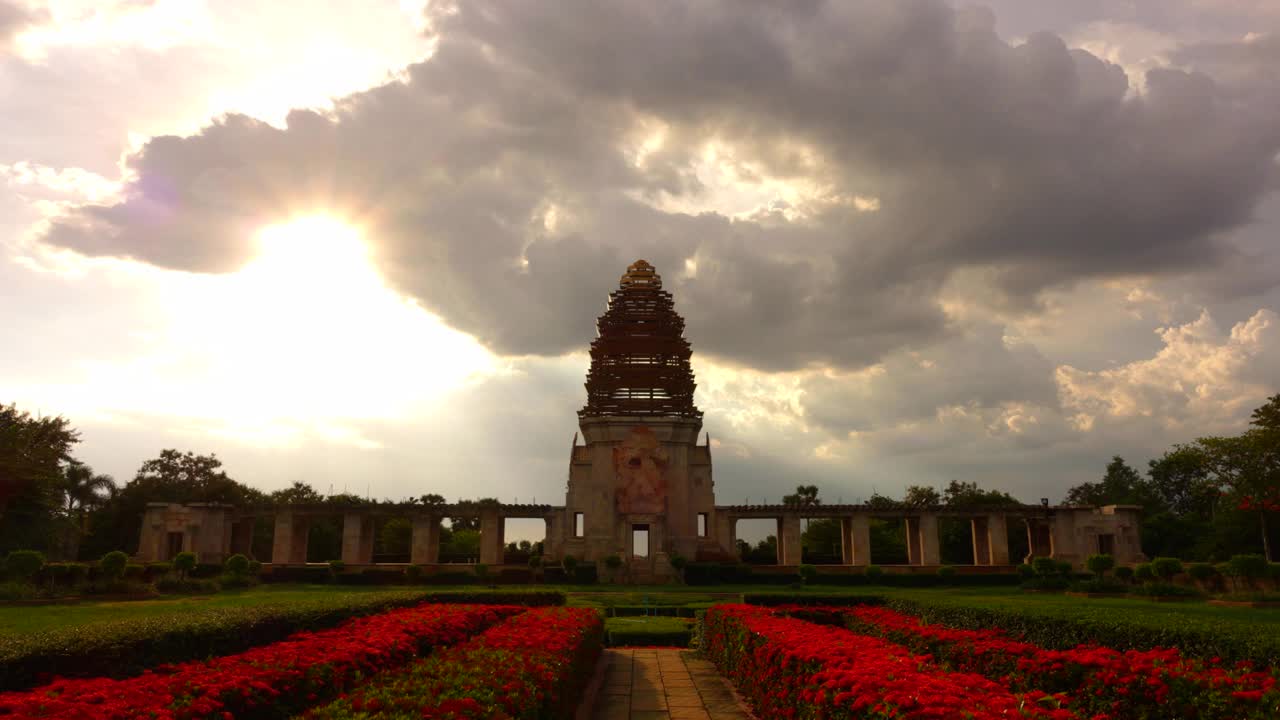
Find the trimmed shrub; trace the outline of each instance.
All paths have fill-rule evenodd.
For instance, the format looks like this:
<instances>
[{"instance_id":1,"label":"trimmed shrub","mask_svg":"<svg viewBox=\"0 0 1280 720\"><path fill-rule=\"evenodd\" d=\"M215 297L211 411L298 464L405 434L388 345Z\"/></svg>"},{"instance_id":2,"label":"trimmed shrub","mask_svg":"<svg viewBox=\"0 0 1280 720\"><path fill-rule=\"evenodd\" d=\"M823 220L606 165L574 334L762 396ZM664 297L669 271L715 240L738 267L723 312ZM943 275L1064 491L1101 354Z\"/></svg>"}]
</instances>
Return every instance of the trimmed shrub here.
<instances>
[{"instance_id":1,"label":"trimmed shrub","mask_svg":"<svg viewBox=\"0 0 1280 720\"><path fill-rule=\"evenodd\" d=\"M1234 555L1229 561L1230 574L1234 577L1243 578L1252 586L1259 580L1267 576L1269 569L1269 565L1263 555L1257 554Z\"/></svg>"},{"instance_id":2,"label":"trimmed shrub","mask_svg":"<svg viewBox=\"0 0 1280 720\"><path fill-rule=\"evenodd\" d=\"M224 569L227 574L234 577L243 577L249 575L250 565L250 561L244 554L235 554L228 558L224 564Z\"/></svg>"},{"instance_id":3,"label":"trimmed shrub","mask_svg":"<svg viewBox=\"0 0 1280 720\"><path fill-rule=\"evenodd\" d=\"M180 579L185 580L190 572L196 568L197 562L197 556L191 552L180 552L173 558L173 567L179 573Z\"/></svg>"},{"instance_id":4,"label":"trimmed shrub","mask_svg":"<svg viewBox=\"0 0 1280 720\"><path fill-rule=\"evenodd\" d=\"M1134 568L1127 566L1120 566L1115 569L1113 574L1115 577L1123 582L1127 583L1133 580L1135 573Z\"/></svg>"},{"instance_id":5,"label":"trimmed shrub","mask_svg":"<svg viewBox=\"0 0 1280 720\"><path fill-rule=\"evenodd\" d=\"M1136 622L1129 616L1098 607L1068 615L1052 611L1038 612L1021 609L986 605L980 598L970 602L916 597L884 599L883 604L897 611L920 616L924 622L971 630L998 629L1032 643L1053 649L1065 649L1088 644L1097 644L1121 650L1177 647L1183 654L1204 658L1221 657L1228 663L1247 660L1268 668L1280 654L1280 641L1274 635L1227 625L1219 625L1200 617L1159 616L1159 620L1145 623Z\"/></svg>"},{"instance_id":6,"label":"trimmed shrub","mask_svg":"<svg viewBox=\"0 0 1280 720\"><path fill-rule=\"evenodd\" d=\"M1185 597L1190 598L1201 597L1202 593L1195 589L1190 587L1175 585L1169 582L1157 581L1131 590L1130 594L1137 596L1150 597Z\"/></svg>"},{"instance_id":7,"label":"trimmed shrub","mask_svg":"<svg viewBox=\"0 0 1280 720\"><path fill-rule=\"evenodd\" d=\"M831 606L880 605L885 604L885 600L882 596L870 594L864 595L843 594L839 595L804 594L800 595L789 593L771 592L743 593L743 602L747 604L765 606L795 605L812 606Z\"/></svg>"},{"instance_id":8,"label":"trimmed shrub","mask_svg":"<svg viewBox=\"0 0 1280 720\"><path fill-rule=\"evenodd\" d=\"M424 571L422 567L418 565L409 565L404 570L405 581L409 584L417 584L421 582L424 574Z\"/></svg>"},{"instance_id":9,"label":"trimmed shrub","mask_svg":"<svg viewBox=\"0 0 1280 720\"><path fill-rule=\"evenodd\" d=\"M1133 576L1136 581L1143 583L1148 583L1154 581L1157 577L1151 563L1141 563L1135 567Z\"/></svg>"},{"instance_id":10,"label":"trimmed shrub","mask_svg":"<svg viewBox=\"0 0 1280 720\"><path fill-rule=\"evenodd\" d=\"M1122 594L1128 591L1129 587L1125 584L1111 578L1101 577L1097 578L1073 583L1070 588L1073 592L1105 594Z\"/></svg>"},{"instance_id":11,"label":"trimmed shrub","mask_svg":"<svg viewBox=\"0 0 1280 720\"><path fill-rule=\"evenodd\" d=\"M1057 564L1058 573L1064 577L1068 577L1072 575L1074 571L1074 567L1073 564L1067 561L1059 561Z\"/></svg>"},{"instance_id":12,"label":"trimmed shrub","mask_svg":"<svg viewBox=\"0 0 1280 720\"><path fill-rule=\"evenodd\" d=\"M1157 557L1152 561L1151 566L1152 570L1156 576L1167 583L1172 581L1172 579L1183 572L1183 566L1180 560L1176 558L1164 557Z\"/></svg>"},{"instance_id":13,"label":"trimmed shrub","mask_svg":"<svg viewBox=\"0 0 1280 720\"><path fill-rule=\"evenodd\" d=\"M937 575L939 579L948 582L952 581L957 577L957 572L955 568L950 566L942 566L937 569Z\"/></svg>"},{"instance_id":14,"label":"trimmed shrub","mask_svg":"<svg viewBox=\"0 0 1280 720\"><path fill-rule=\"evenodd\" d=\"M578 565L578 561L577 558L571 555L565 555L562 559L561 564L567 576L572 577L575 575L575 571Z\"/></svg>"},{"instance_id":15,"label":"trimmed shrub","mask_svg":"<svg viewBox=\"0 0 1280 720\"><path fill-rule=\"evenodd\" d=\"M343 572L346 566L344 561L340 559L328 561L329 569L335 574Z\"/></svg>"},{"instance_id":16,"label":"trimmed shrub","mask_svg":"<svg viewBox=\"0 0 1280 720\"><path fill-rule=\"evenodd\" d=\"M1024 563L1016 566L1016 571L1019 577L1024 581L1032 579L1036 576L1036 569L1030 564Z\"/></svg>"},{"instance_id":17,"label":"trimmed shrub","mask_svg":"<svg viewBox=\"0 0 1280 720\"><path fill-rule=\"evenodd\" d=\"M1032 559L1031 564L1036 575L1042 577L1049 577L1059 573L1059 566L1058 561L1048 557L1036 557Z\"/></svg>"},{"instance_id":18,"label":"trimmed shrub","mask_svg":"<svg viewBox=\"0 0 1280 720\"><path fill-rule=\"evenodd\" d=\"M1206 563L1192 563L1187 568L1187 573L1194 581L1204 586L1215 584L1219 576L1218 570L1213 565Z\"/></svg>"},{"instance_id":19,"label":"trimmed shrub","mask_svg":"<svg viewBox=\"0 0 1280 720\"><path fill-rule=\"evenodd\" d=\"M215 580L191 578L184 579L171 577L166 577L156 582L156 589L160 592L166 594L216 594L220 589L219 583Z\"/></svg>"},{"instance_id":20,"label":"trimmed shrub","mask_svg":"<svg viewBox=\"0 0 1280 720\"><path fill-rule=\"evenodd\" d=\"M16 550L9 553L4 564L5 573L17 580L28 582L34 581L35 577L46 564L46 558L42 552L31 550Z\"/></svg>"},{"instance_id":21,"label":"trimmed shrub","mask_svg":"<svg viewBox=\"0 0 1280 720\"><path fill-rule=\"evenodd\" d=\"M477 579L483 582L488 578L489 572L488 565L483 563L476 563L473 568L474 573Z\"/></svg>"},{"instance_id":22,"label":"trimmed shrub","mask_svg":"<svg viewBox=\"0 0 1280 720\"><path fill-rule=\"evenodd\" d=\"M1109 554L1095 554L1089 556L1086 560L1086 568L1091 572L1099 579L1103 578L1108 571L1112 570L1115 566L1115 559Z\"/></svg>"},{"instance_id":23,"label":"trimmed shrub","mask_svg":"<svg viewBox=\"0 0 1280 720\"><path fill-rule=\"evenodd\" d=\"M140 583L144 581L146 573L146 567L141 564L130 563L125 566L123 575L124 579L129 582Z\"/></svg>"},{"instance_id":24,"label":"trimmed shrub","mask_svg":"<svg viewBox=\"0 0 1280 720\"><path fill-rule=\"evenodd\" d=\"M799 566L798 572L804 584L810 584L818 574L817 568L815 566L808 564L803 564Z\"/></svg>"},{"instance_id":25,"label":"trimmed shrub","mask_svg":"<svg viewBox=\"0 0 1280 720\"><path fill-rule=\"evenodd\" d=\"M367 615L426 602L451 603L516 604L529 606L564 605L564 593L540 591L506 592L417 592L400 590L243 607L221 608L177 616L151 617L60 629L35 635L0 635L0 691L23 689L43 681L52 675L72 677L125 677L135 675L155 665L228 654L282 639L295 631L329 628L353 617Z\"/></svg>"},{"instance_id":26,"label":"trimmed shrub","mask_svg":"<svg viewBox=\"0 0 1280 720\"><path fill-rule=\"evenodd\" d=\"M868 565L863 574L870 582L875 583L880 582L884 575L883 568L876 565Z\"/></svg>"},{"instance_id":27,"label":"trimmed shrub","mask_svg":"<svg viewBox=\"0 0 1280 720\"><path fill-rule=\"evenodd\" d=\"M128 556L122 551L113 551L104 555L99 562L99 569L104 579L110 582L119 580L123 576L129 560Z\"/></svg>"}]
</instances>

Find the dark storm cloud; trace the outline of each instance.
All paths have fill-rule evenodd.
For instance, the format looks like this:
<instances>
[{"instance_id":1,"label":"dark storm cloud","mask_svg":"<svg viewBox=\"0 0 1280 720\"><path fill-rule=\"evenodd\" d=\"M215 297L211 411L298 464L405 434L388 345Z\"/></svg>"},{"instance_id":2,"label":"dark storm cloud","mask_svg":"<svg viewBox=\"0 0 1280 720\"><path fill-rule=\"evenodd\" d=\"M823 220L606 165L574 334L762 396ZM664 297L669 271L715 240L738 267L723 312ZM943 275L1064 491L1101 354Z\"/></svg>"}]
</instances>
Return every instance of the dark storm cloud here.
<instances>
[{"instance_id":1,"label":"dark storm cloud","mask_svg":"<svg viewBox=\"0 0 1280 720\"><path fill-rule=\"evenodd\" d=\"M0 51L5 50L11 40L33 23L45 17L45 12L36 12L23 4L12 0L0 0Z\"/></svg>"},{"instance_id":2,"label":"dark storm cloud","mask_svg":"<svg viewBox=\"0 0 1280 720\"><path fill-rule=\"evenodd\" d=\"M935 343L949 332L936 295L956 268L993 268L1001 303L1031 307L1042 290L1102 276L1214 270L1233 258L1220 234L1246 223L1274 177L1280 131L1271 88L1223 87L1206 75L1164 69L1149 74L1143 95L1131 95L1123 70L1044 33L1014 47L997 37L990 12L919 2L465 3L430 18L440 39L436 56L410 68L407 79L340 100L331 115L295 111L283 130L241 117L229 117L191 138L157 137L128 161L136 176L117 205L82 207L54 225L47 240L92 254L123 255L186 271L225 272L253 256L253 229L293 214L335 208L365 225L380 267L395 285L501 354L556 353L581 346L623 266L640 256L655 261L688 318L698 351L771 370L817 363L862 367L899 348ZM837 195L879 198L875 213L830 203L808 208L803 219L664 213L642 199L674 198L696 206L704 189L694 170L705 142L714 138L732 148L735 160L772 178L811 180ZM668 125L666 144L639 166L628 155L642 121ZM682 275L686 258L696 260L696 274Z\"/></svg>"}]
</instances>

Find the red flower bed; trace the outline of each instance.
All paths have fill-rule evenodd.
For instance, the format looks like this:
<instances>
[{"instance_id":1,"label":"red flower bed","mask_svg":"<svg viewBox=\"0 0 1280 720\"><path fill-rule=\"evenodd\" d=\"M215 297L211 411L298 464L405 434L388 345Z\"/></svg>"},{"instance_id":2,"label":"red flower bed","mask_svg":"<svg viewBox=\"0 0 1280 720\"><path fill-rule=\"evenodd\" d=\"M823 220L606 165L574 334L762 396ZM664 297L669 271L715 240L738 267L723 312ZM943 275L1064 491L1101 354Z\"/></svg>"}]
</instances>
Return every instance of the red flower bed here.
<instances>
[{"instance_id":1,"label":"red flower bed","mask_svg":"<svg viewBox=\"0 0 1280 720\"><path fill-rule=\"evenodd\" d=\"M193 718L270 718L287 716L335 695L371 673L401 665L430 647L458 642L524 609L511 606L422 605L353 620L329 630L297 633L283 641L215 659L164 666L129 679L62 679L29 691L0 694L0 718L44 718L110 720L130 718L186 719Z\"/></svg>"},{"instance_id":2,"label":"red flower bed","mask_svg":"<svg viewBox=\"0 0 1280 720\"><path fill-rule=\"evenodd\" d=\"M1276 668L1262 673L1244 665L1231 668L1181 655L1175 648L1120 651L1104 647L1082 646L1067 650L1051 650L1010 638L999 630L962 630L924 623L918 618L879 606L837 610L848 620L848 628L900 643L917 652L930 653L950 669L979 673L1020 691L1037 690L1066 693L1066 705L1082 714L1110 718L1189 718L1234 720L1280 717L1280 694Z\"/></svg>"},{"instance_id":3,"label":"red flower bed","mask_svg":"<svg viewBox=\"0 0 1280 720\"><path fill-rule=\"evenodd\" d=\"M901 646L838 628L777 616L772 609L743 605L718 605L708 610L705 617L705 652L748 698L759 716L771 718L821 718L825 720L860 718L1049 718L1053 720L1073 720L1079 716L1068 710L1054 708L1055 699L1037 691L1019 694L981 675L944 671L927 656L916 656Z\"/></svg>"},{"instance_id":4,"label":"red flower bed","mask_svg":"<svg viewBox=\"0 0 1280 720\"><path fill-rule=\"evenodd\" d=\"M597 611L581 608L549 608L530 611L510 619L467 641L358 688L350 695L306 714L309 720L346 720L359 717L400 718L473 719L477 720L571 718L584 685L602 649L603 625Z\"/></svg>"}]
</instances>

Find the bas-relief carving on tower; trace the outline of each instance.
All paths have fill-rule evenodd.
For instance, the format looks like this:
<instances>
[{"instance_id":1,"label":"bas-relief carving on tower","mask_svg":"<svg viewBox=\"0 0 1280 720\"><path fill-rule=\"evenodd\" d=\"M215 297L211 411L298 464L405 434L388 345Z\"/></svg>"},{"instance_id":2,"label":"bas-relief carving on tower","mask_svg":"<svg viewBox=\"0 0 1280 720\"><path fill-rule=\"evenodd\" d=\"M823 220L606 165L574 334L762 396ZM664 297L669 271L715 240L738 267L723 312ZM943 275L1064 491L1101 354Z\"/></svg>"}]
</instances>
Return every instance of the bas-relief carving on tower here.
<instances>
[{"instance_id":1,"label":"bas-relief carving on tower","mask_svg":"<svg viewBox=\"0 0 1280 720\"><path fill-rule=\"evenodd\" d=\"M599 334L590 347L591 365L586 379L587 403L578 414L585 446L574 448L568 485L563 552L596 563L613 554L621 556L632 580L670 577L669 557L676 554L693 559L698 551L698 513L713 514L709 449L696 444L703 414L692 403L696 385L690 365L691 347L683 335L684 324L654 267L642 259L629 266L597 324ZM648 548L634 546L637 529L647 530ZM582 532L577 535L579 512Z\"/></svg>"}]
</instances>

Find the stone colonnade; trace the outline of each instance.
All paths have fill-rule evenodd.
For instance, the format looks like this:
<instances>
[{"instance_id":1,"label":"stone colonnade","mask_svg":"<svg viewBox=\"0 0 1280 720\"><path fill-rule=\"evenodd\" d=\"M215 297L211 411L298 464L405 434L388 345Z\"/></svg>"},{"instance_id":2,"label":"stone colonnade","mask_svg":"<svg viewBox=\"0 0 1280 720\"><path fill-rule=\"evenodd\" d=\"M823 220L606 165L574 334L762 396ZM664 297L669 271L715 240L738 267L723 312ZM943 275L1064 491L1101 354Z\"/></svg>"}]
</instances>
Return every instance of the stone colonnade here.
<instances>
[{"instance_id":1,"label":"stone colonnade","mask_svg":"<svg viewBox=\"0 0 1280 720\"><path fill-rule=\"evenodd\" d=\"M1139 545L1137 506L1071 507L1019 506L996 508L928 508L837 505L799 508L781 505L716 506L706 519L705 534L698 542L698 559L737 558L737 522L750 518L776 521L777 565L794 567L802 564L802 519L826 518L839 520L841 564L857 567L871 565L870 525L873 519L901 521L910 566L940 565L939 528L941 520L964 521L970 528L975 566L1008 566L1025 560L1009 556L1009 531L1026 532L1030 556L1056 558L1080 567L1090 553L1110 553L1120 565L1144 561ZM378 504L365 506L295 505L259 510L241 510L223 505L177 505L158 503L149 506L143 519L138 555L141 561L169 560L180 551L196 551L202 562L220 562L236 552L250 553L255 520L265 515L275 519L271 561L274 565L305 565L310 525L316 517L342 517L340 560L350 566L374 565L374 532L379 519L409 518L412 530L409 562L419 565L440 565L441 519L448 517L478 517L480 532L479 562L491 566L503 565L507 518L542 518L546 526L544 553L549 562L560 559L576 538L564 507L491 503L452 504L431 506Z\"/></svg>"},{"instance_id":2,"label":"stone colonnade","mask_svg":"<svg viewBox=\"0 0 1280 720\"><path fill-rule=\"evenodd\" d=\"M446 517L478 516L480 528L480 544L478 562L487 565L502 565L505 545L505 520L512 517L543 519L546 524L545 548L550 552L561 526L559 514L551 506L486 504L482 505L443 505L430 507L374 505L337 510L321 506L286 506L275 511L275 530L273 540L272 563L279 565L297 565L306 563L308 537L312 518L342 515L341 559L345 565L360 566L373 564L374 533L378 518L407 517L411 523L410 563L418 565L438 565L440 556L441 520Z\"/></svg>"},{"instance_id":3,"label":"stone colonnade","mask_svg":"<svg viewBox=\"0 0 1280 720\"><path fill-rule=\"evenodd\" d=\"M767 519L777 521L777 565L794 566L801 564L801 523L803 519L836 519L840 521L841 559L845 566L870 566L870 520L901 520L905 536L908 566L940 566L939 522L945 518L968 522L972 540L974 566L1007 566L1020 563L1032 557L1051 557L1081 566L1089 554L1110 553L1120 565L1144 561L1138 542L1138 506L1070 507L1022 506L999 508L916 508L872 509L865 506L823 506L799 507L776 505L716 507L713 532L720 546L737 558L737 522L746 519ZM1011 522L1024 526L1030 550L1026 557L1010 558L1009 541Z\"/></svg>"}]
</instances>

